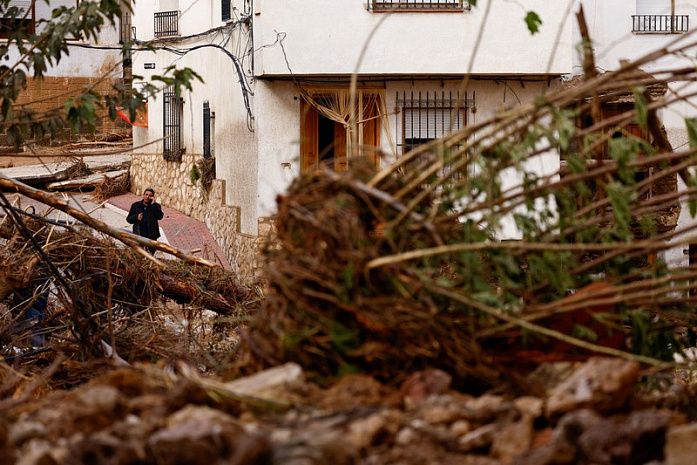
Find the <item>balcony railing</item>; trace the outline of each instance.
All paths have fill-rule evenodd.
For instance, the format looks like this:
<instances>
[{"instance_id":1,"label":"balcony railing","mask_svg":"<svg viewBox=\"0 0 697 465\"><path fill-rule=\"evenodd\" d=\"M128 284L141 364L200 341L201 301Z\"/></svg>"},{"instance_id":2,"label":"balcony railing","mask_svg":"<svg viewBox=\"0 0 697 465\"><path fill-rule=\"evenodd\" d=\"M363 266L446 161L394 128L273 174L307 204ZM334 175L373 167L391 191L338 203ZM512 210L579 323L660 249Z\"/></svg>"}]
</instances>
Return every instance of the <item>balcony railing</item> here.
<instances>
[{"instance_id":1,"label":"balcony railing","mask_svg":"<svg viewBox=\"0 0 697 465\"><path fill-rule=\"evenodd\" d=\"M686 33L689 29L689 15L632 15L633 27L631 32L638 33L673 34Z\"/></svg>"},{"instance_id":2,"label":"balcony railing","mask_svg":"<svg viewBox=\"0 0 697 465\"><path fill-rule=\"evenodd\" d=\"M156 12L154 15L154 37L174 37L179 36L178 21L179 11L166 11L164 12Z\"/></svg>"},{"instance_id":3,"label":"balcony railing","mask_svg":"<svg viewBox=\"0 0 697 465\"><path fill-rule=\"evenodd\" d=\"M368 9L377 12L406 12L429 11L437 11L460 12L469 9L469 2L466 0L368 0Z\"/></svg>"}]
</instances>

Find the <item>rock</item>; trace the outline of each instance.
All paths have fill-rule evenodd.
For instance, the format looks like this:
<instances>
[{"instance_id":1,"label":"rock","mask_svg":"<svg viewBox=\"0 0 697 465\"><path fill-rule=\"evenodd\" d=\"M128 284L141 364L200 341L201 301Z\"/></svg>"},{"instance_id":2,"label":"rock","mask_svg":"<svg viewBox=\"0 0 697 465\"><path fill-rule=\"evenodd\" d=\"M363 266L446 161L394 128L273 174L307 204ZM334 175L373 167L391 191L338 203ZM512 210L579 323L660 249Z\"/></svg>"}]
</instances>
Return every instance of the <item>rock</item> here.
<instances>
[{"instance_id":1,"label":"rock","mask_svg":"<svg viewBox=\"0 0 697 465\"><path fill-rule=\"evenodd\" d=\"M464 420L472 416L472 410L468 408L466 402L461 398L450 395L434 395L420 403L414 414L421 419L432 424L450 424L459 420ZM473 416L481 416L478 412Z\"/></svg>"},{"instance_id":2,"label":"rock","mask_svg":"<svg viewBox=\"0 0 697 465\"><path fill-rule=\"evenodd\" d=\"M465 401L465 406L468 410L467 419L481 424L491 422L501 415L508 415L512 409L512 404L500 396L486 394L476 398Z\"/></svg>"},{"instance_id":3,"label":"rock","mask_svg":"<svg viewBox=\"0 0 697 465\"><path fill-rule=\"evenodd\" d=\"M417 440L419 434L415 430L409 427L404 427L406 428L401 429L395 437L395 443L399 445L405 446L410 444Z\"/></svg>"},{"instance_id":4,"label":"rock","mask_svg":"<svg viewBox=\"0 0 697 465\"><path fill-rule=\"evenodd\" d=\"M46 428L42 423L33 421L18 421L9 428L7 439L10 444L15 447L21 447L24 442L33 439L45 439L47 436L47 432Z\"/></svg>"},{"instance_id":5,"label":"rock","mask_svg":"<svg viewBox=\"0 0 697 465\"><path fill-rule=\"evenodd\" d=\"M443 393L449 388L452 380L452 376L442 370L434 369L430 369L414 373L407 378L403 384L400 390L404 396L406 407L412 407L418 405L430 396Z\"/></svg>"},{"instance_id":6,"label":"rock","mask_svg":"<svg viewBox=\"0 0 697 465\"><path fill-rule=\"evenodd\" d=\"M665 434L668 427L674 420L675 413L665 410L646 410L637 412L633 412L627 417L616 417L602 420L582 433L578 439L578 444L583 456L587 458L589 462L600 465L623 465L642 464L651 460L662 459L665 440Z\"/></svg>"},{"instance_id":7,"label":"rock","mask_svg":"<svg viewBox=\"0 0 697 465\"><path fill-rule=\"evenodd\" d=\"M78 432L88 434L101 430L126 415L126 402L119 390L109 386L87 385L65 395L56 396L47 406L36 413L31 419L41 423L46 427L49 437L53 439L60 437L65 437Z\"/></svg>"},{"instance_id":8,"label":"rock","mask_svg":"<svg viewBox=\"0 0 697 465\"><path fill-rule=\"evenodd\" d=\"M273 452L273 463L287 465L352 465L358 463L358 453L351 443L345 439L341 432L334 430L321 433L311 432L299 434L286 443L275 445Z\"/></svg>"},{"instance_id":9,"label":"rock","mask_svg":"<svg viewBox=\"0 0 697 465\"><path fill-rule=\"evenodd\" d=\"M567 412L577 409L588 407L602 413L612 412L624 406L627 401L638 378L640 368L638 363L617 358L593 357L569 377L553 389L547 402L546 412L548 417L555 418Z\"/></svg>"},{"instance_id":10,"label":"rock","mask_svg":"<svg viewBox=\"0 0 697 465\"><path fill-rule=\"evenodd\" d=\"M153 434L148 441L148 446L155 460L159 464L194 463L215 463L221 459L230 455L234 449L235 442L244 435L244 431L232 417L216 410L203 407L188 406L169 417L167 421L167 427Z\"/></svg>"},{"instance_id":11,"label":"rock","mask_svg":"<svg viewBox=\"0 0 697 465\"><path fill-rule=\"evenodd\" d=\"M378 413L366 417L352 422L348 428L348 439L356 449L361 450L371 445L375 439L384 429L386 425L386 417Z\"/></svg>"},{"instance_id":12,"label":"rock","mask_svg":"<svg viewBox=\"0 0 697 465\"><path fill-rule=\"evenodd\" d=\"M499 432L500 426L495 424L488 424L475 430L474 430L459 438L458 443L458 450L462 452L468 452L480 449L488 448L491 445L495 435Z\"/></svg>"},{"instance_id":13,"label":"rock","mask_svg":"<svg viewBox=\"0 0 697 465\"><path fill-rule=\"evenodd\" d=\"M542 396L547 394L561 382L573 373L575 364L571 362L550 362L541 364L526 376L526 380L535 390L537 395Z\"/></svg>"},{"instance_id":14,"label":"rock","mask_svg":"<svg viewBox=\"0 0 697 465\"><path fill-rule=\"evenodd\" d=\"M237 394L253 396L259 398L270 400L292 400L293 393L300 393L306 391L307 387L302 369L298 364L292 363L288 363L258 373L253 375L226 383L226 387Z\"/></svg>"},{"instance_id":15,"label":"rock","mask_svg":"<svg viewBox=\"0 0 697 465\"><path fill-rule=\"evenodd\" d=\"M533 434L533 417L526 415L516 422L507 424L494 436L491 448L491 454L495 457L499 458L508 463L515 457L522 454L528 450L532 444Z\"/></svg>"},{"instance_id":16,"label":"rock","mask_svg":"<svg viewBox=\"0 0 697 465\"><path fill-rule=\"evenodd\" d=\"M672 427L666 432L665 459L665 465L684 465L694 463L697 456L697 423L688 424Z\"/></svg>"},{"instance_id":17,"label":"rock","mask_svg":"<svg viewBox=\"0 0 697 465\"><path fill-rule=\"evenodd\" d=\"M61 463L67 463L84 464L88 463L103 464L120 464L142 463L147 459L143 442L123 441L115 436L103 431L88 436L84 438L81 437L71 441L69 449L67 452L68 456L61 460L57 460Z\"/></svg>"},{"instance_id":18,"label":"rock","mask_svg":"<svg viewBox=\"0 0 697 465\"><path fill-rule=\"evenodd\" d=\"M452 423L450 427L450 431L456 436L462 436L472 431L472 425L469 421L465 420L459 420Z\"/></svg>"},{"instance_id":19,"label":"rock","mask_svg":"<svg viewBox=\"0 0 697 465\"><path fill-rule=\"evenodd\" d=\"M59 463L52 455L53 446L49 442L44 440L35 439L28 442L23 449L15 465L59 465Z\"/></svg>"},{"instance_id":20,"label":"rock","mask_svg":"<svg viewBox=\"0 0 697 465\"><path fill-rule=\"evenodd\" d=\"M598 414L591 410L586 409L571 412L561 418L552 434L550 442L528 451L522 453L513 461L513 465L567 465L576 464L578 452L576 442L578 438L582 433L602 420Z\"/></svg>"},{"instance_id":21,"label":"rock","mask_svg":"<svg viewBox=\"0 0 697 465\"><path fill-rule=\"evenodd\" d=\"M524 416L529 416L534 419L540 417L544 412L544 401L540 398L529 396L526 396L517 398L513 401L513 404L520 413Z\"/></svg>"},{"instance_id":22,"label":"rock","mask_svg":"<svg viewBox=\"0 0 697 465\"><path fill-rule=\"evenodd\" d=\"M563 440L574 444L578 438L584 432L601 422L602 418L594 411L589 409L581 409L569 413L560 419L553 433L552 441L557 442Z\"/></svg>"}]
</instances>

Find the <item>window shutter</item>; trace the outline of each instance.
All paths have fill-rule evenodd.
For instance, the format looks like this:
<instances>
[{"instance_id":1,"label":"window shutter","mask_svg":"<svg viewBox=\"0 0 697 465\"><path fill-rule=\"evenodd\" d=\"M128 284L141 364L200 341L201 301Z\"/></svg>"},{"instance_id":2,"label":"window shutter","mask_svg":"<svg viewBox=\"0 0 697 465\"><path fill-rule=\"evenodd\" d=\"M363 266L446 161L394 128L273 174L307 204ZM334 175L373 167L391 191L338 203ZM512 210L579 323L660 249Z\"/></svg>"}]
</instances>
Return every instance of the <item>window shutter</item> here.
<instances>
[{"instance_id":1,"label":"window shutter","mask_svg":"<svg viewBox=\"0 0 697 465\"><path fill-rule=\"evenodd\" d=\"M221 6L222 16L222 21L227 21L231 19L231 0L221 0L222 2Z\"/></svg>"}]
</instances>

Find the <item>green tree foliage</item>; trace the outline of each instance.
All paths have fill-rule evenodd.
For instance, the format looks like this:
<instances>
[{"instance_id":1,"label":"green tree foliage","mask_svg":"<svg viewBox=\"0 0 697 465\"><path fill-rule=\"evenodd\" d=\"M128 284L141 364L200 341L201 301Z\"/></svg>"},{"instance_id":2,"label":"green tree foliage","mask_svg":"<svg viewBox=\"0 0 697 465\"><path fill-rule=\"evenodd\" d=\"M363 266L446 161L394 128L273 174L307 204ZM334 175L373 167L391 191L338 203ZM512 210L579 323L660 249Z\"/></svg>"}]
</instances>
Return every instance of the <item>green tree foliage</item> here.
<instances>
[{"instance_id":1,"label":"green tree foliage","mask_svg":"<svg viewBox=\"0 0 697 465\"><path fill-rule=\"evenodd\" d=\"M57 65L69 55L69 40L97 42L100 29L117 26L126 4L118 0L80 1L76 7L61 6L53 9L51 18L39 18L32 24L26 11L10 4L10 0L0 0L0 17L4 18L8 38L0 44L0 129L6 136L7 143L17 147L27 140L55 134L59 129L68 128L74 133L94 131L97 111L104 109L111 119L116 119L117 106L126 110L134 121L138 109L142 109L145 96L155 94L163 85L174 85L177 93L183 88L190 89L194 80L201 80L200 76L190 69L167 68L162 76L157 76L141 91L135 91L126 83L114 84L111 94L105 96L95 91L94 86L87 86L82 93L67 99L63 107L40 112L32 108L17 103L22 92L26 90L30 79L42 79L51 67ZM125 43L122 48L125 53L134 43ZM45 0L46 4L50 5L50 0Z\"/></svg>"}]
</instances>

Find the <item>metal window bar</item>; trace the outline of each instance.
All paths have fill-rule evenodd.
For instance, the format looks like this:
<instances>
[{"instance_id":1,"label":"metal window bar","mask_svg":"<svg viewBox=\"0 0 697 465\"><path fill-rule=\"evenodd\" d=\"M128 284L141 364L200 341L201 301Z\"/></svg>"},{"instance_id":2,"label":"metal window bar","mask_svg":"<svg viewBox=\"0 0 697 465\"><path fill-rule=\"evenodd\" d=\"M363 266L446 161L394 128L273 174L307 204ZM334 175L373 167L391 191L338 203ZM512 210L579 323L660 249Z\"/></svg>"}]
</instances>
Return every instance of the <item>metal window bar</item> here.
<instances>
[{"instance_id":1,"label":"metal window bar","mask_svg":"<svg viewBox=\"0 0 697 465\"><path fill-rule=\"evenodd\" d=\"M468 10L470 6L469 1L465 0L368 0L368 10L378 11L463 11Z\"/></svg>"},{"instance_id":2,"label":"metal window bar","mask_svg":"<svg viewBox=\"0 0 697 465\"><path fill-rule=\"evenodd\" d=\"M231 0L221 0L221 20L224 21L229 21L231 18Z\"/></svg>"},{"instance_id":3,"label":"metal window bar","mask_svg":"<svg viewBox=\"0 0 697 465\"><path fill-rule=\"evenodd\" d=\"M183 101L181 97L177 97L173 87L169 87L164 91L163 100L163 153L165 160L174 161L181 161L181 157L184 151L182 137L182 113Z\"/></svg>"},{"instance_id":4,"label":"metal window bar","mask_svg":"<svg viewBox=\"0 0 697 465\"><path fill-rule=\"evenodd\" d=\"M203 104L203 154L204 158L211 158L211 115L209 103L208 101L204 101Z\"/></svg>"},{"instance_id":5,"label":"metal window bar","mask_svg":"<svg viewBox=\"0 0 697 465\"><path fill-rule=\"evenodd\" d=\"M689 15L632 15L632 32L647 33L686 33L689 29Z\"/></svg>"},{"instance_id":6,"label":"metal window bar","mask_svg":"<svg viewBox=\"0 0 697 465\"><path fill-rule=\"evenodd\" d=\"M155 37L166 37L179 36L178 20L179 16L179 11L168 11L164 12L156 12L154 15L154 33Z\"/></svg>"},{"instance_id":7,"label":"metal window bar","mask_svg":"<svg viewBox=\"0 0 697 465\"><path fill-rule=\"evenodd\" d=\"M399 153L405 153L421 145L442 137L466 127L467 123L467 111L471 102L467 98L467 92L462 99L459 92L417 92L411 91L408 95L407 92L397 93L397 105L401 108L402 120L402 138L396 138L400 141L397 145ZM461 178L461 173L452 173L453 180ZM437 175L440 176L449 171L448 165ZM451 148L456 150L458 146Z\"/></svg>"}]
</instances>

